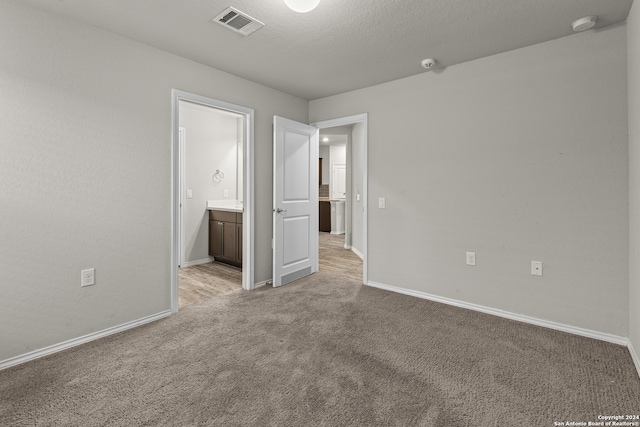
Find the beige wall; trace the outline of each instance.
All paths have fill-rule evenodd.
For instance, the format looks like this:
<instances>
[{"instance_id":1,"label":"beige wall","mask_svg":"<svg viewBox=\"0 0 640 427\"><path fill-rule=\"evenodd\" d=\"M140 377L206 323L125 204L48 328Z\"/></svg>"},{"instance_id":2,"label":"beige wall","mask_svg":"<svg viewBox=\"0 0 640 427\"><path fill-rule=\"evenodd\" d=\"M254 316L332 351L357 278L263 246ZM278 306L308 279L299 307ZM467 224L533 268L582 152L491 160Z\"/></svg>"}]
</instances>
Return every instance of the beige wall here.
<instances>
[{"instance_id":1,"label":"beige wall","mask_svg":"<svg viewBox=\"0 0 640 427\"><path fill-rule=\"evenodd\" d=\"M628 95L629 139L629 169L630 243L629 259L630 273L629 306L629 336L637 357L640 356L640 4L636 1L633 5L627 21L628 55ZM640 365L636 366L640 373ZM637 358L636 363L640 362Z\"/></svg>"},{"instance_id":2,"label":"beige wall","mask_svg":"<svg viewBox=\"0 0 640 427\"><path fill-rule=\"evenodd\" d=\"M628 195L626 51L626 27L622 25L580 34L392 82L310 102L310 122L369 112L369 280L603 333L628 336ZM529 273L531 260L544 261L544 277L534 277ZM465 266L465 251L476 251L477 267ZM378 197L386 197L386 209L377 209Z\"/></svg>"},{"instance_id":3,"label":"beige wall","mask_svg":"<svg viewBox=\"0 0 640 427\"><path fill-rule=\"evenodd\" d=\"M2 211L0 232L0 361L170 309L171 127L171 89L176 88L255 109L256 282L271 278L271 222L272 116L276 114L306 123L308 116L308 102L100 30L59 17L14 0L0 1L0 151L0 204ZM80 269L96 267L96 286L80 288Z\"/></svg>"}]
</instances>

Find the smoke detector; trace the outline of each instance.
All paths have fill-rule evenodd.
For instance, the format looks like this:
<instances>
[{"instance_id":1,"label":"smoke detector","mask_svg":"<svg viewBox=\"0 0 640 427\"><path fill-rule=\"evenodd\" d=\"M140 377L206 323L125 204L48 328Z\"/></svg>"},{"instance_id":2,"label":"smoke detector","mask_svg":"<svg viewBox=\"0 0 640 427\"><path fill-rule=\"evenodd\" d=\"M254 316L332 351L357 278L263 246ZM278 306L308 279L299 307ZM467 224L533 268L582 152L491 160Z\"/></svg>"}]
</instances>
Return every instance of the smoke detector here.
<instances>
[{"instance_id":1,"label":"smoke detector","mask_svg":"<svg viewBox=\"0 0 640 427\"><path fill-rule=\"evenodd\" d=\"M226 9L212 20L228 28L245 36L247 36L251 34L264 26L265 24L233 7L229 7Z\"/></svg>"},{"instance_id":2,"label":"smoke detector","mask_svg":"<svg viewBox=\"0 0 640 427\"><path fill-rule=\"evenodd\" d=\"M591 28L596 24L597 18L596 16L586 16L588 17L584 17L577 20L572 23L572 27L574 31L579 32L587 30Z\"/></svg>"},{"instance_id":3,"label":"smoke detector","mask_svg":"<svg viewBox=\"0 0 640 427\"><path fill-rule=\"evenodd\" d=\"M424 59L421 63L422 67L428 70L430 70L434 67L436 63L435 59L429 58L428 59Z\"/></svg>"}]
</instances>

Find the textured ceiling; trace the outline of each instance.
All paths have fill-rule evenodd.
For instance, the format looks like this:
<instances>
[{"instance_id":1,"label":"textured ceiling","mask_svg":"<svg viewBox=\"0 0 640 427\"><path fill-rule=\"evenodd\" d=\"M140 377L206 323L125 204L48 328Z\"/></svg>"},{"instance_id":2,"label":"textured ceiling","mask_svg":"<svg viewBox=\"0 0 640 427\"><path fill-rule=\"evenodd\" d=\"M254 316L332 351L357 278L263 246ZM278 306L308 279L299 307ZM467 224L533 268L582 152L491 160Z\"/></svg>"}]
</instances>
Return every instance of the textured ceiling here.
<instances>
[{"instance_id":1,"label":"textured ceiling","mask_svg":"<svg viewBox=\"0 0 640 427\"><path fill-rule=\"evenodd\" d=\"M420 65L421 59L433 57L444 67L573 34L571 24L576 18L595 14L600 18L594 30L626 20L632 0L323 0L314 11L301 15L288 9L281 0L22 0L46 9L254 81L305 99L315 99L426 72ZM229 5L267 24L247 38L210 21Z\"/></svg>"}]
</instances>

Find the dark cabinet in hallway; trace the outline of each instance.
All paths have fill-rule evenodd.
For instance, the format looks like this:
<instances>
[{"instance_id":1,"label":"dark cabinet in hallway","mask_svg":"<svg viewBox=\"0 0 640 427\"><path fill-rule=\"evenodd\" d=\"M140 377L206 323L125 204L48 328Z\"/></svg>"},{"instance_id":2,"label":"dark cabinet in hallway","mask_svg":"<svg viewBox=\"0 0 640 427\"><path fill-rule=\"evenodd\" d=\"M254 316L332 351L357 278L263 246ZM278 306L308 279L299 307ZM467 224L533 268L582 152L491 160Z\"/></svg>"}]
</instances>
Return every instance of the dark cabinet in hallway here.
<instances>
[{"instance_id":1,"label":"dark cabinet in hallway","mask_svg":"<svg viewBox=\"0 0 640 427\"><path fill-rule=\"evenodd\" d=\"M318 206L319 204L319 231L324 232L331 232L331 203L328 201L319 201Z\"/></svg>"}]
</instances>

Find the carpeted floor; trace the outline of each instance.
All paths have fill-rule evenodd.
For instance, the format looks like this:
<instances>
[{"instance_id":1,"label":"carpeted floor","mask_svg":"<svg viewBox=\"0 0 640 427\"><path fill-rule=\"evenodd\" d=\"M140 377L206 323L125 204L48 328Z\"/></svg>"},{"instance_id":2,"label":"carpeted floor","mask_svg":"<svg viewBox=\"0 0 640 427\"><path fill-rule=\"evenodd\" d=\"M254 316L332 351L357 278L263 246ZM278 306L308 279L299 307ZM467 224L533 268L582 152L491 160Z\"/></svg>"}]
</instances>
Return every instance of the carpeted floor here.
<instances>
[{"instance_id":1,"label":"carpeted floor","mask_svg":"<svg viewBox=\"0 0 640 427\"><path fill-rule=\"evenodd\" d=\"M598 415L640 414L640 382L627 348L372 288L324 273L317 274L277 289L262 288L254 292L239 291L186 307L175 316L0 372L0 426L490 426L554 426L554 422L597 421Z\"/></svg>"}]
</instances>

